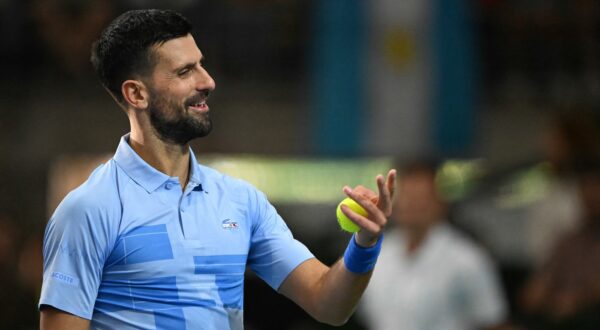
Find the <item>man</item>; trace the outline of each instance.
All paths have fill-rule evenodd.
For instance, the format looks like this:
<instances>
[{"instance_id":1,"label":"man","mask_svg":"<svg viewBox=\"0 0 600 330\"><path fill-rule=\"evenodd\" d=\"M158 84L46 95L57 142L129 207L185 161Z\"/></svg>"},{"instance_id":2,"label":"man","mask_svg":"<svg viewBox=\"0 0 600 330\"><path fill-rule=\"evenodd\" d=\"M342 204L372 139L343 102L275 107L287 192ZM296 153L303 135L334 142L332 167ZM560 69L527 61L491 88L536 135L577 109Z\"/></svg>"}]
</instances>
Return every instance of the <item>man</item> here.
<instances>
[{"instance_id":1,"label":"man","mask_svg":"<svg viewBox=\"0 0 600 330\"><path fill-rule=\"evenodd\" d=\"M582 207L581 218L576 219L578 226L558 239L557 243L547 259L542 266L535 270L533 275L528 281L520 297L522 325L529 329L600 329L600 316L598 312L600 307L600 160L593 156L588 159L581 159L574 163L573 169L576 174L579 196Z\"/></svg>"},{"instance_id":2,"label":"man","mask_svg":"<svg viewBox=\"0 0 600 330\"><path fill-rule=\"evenodd\" d=\"M283 221L261 193L247 183L231 178L198 164L189 146L189 140L207 135L212 130L207 99L216 84L202 65L203 56L190 33L191 27L185 18L171 11L144 10L127 12L113 21L93 46L92 61L104 86L126 113L131 124L131 132L122 137L114 158L94 171L86 182L68 195L55 212L47 226L44 242L44 279L40 301L41 329L131 329L241 329L243 325L243 273L247 265L271 286L298 304L317 320L336 325L342 324L349 318L367 284L381 245L381 234L391 210L391 199L396 171L390 171L385 179L377 175L378 194L363 187L344 187L344 193L368 210L368 216L363 217L346 208L342 211L362 229L350 241L344 257L330 268L322 264L300 243L294 239Z\"/></svg>"},{"instance_id":3,"label":"man","mask_svg":"<svg viewBox=\"0 0 600 330\"><path fill-rule=\"evenodd\" d=\"M467 239L444 221L446 208L436 187L436 168L425 161L409 165L401 172L393 218L398 226L397 230L387 234L386 243L382 251L379 264L363 299L362 309L371 328L379 330L396 329L411 330L424 329L431 330L474 329L491 328L501 324L505 317L505 304L490 261L480 248Z\"/></svg>"}]
</instances>

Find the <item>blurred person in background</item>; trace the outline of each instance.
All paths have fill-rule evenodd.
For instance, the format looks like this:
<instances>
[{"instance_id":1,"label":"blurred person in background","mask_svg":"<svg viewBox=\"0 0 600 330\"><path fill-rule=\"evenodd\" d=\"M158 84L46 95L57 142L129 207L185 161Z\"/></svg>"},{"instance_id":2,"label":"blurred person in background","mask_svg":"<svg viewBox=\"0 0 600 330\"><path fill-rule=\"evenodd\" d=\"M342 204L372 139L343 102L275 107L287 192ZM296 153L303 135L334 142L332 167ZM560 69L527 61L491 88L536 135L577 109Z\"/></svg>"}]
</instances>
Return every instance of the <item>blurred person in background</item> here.
<instances>
[{"instance_id":1,"label":"blurred person in background","mask_svg":"<svg viewBox=\"0 0 600 330\"><path fill-rule=\"evenodd\" d=\"M386 234L386 241L382 249L379 262L361 304L361 309L370 329L381 330L401 329L405 330L500 329L507 317L506 305L492 261L482 249L446 222L447 206L436 186L436 166L427 162L416 162L403 168L400 174L392 218L397 226Z\"/></svg>"},{"instance_id":2,"label":"blurred person in background","mask_svg":"<svg viewBox=\"0 0 600 330\"><path fill-rule=\"evenodd\" d=\"M582 209L577 181L575 177L575 164L581 160L588 158L597 152L598 144L591 114L580 111L563 111L552 115L541 135L541 146L544 158L547 163L549 184L545 196L533 205L529 214L528 225L530 247L535 267L539 267L543 261L547 259L557 239L577 227L577 222L581 217Z\"/></svg>"},{"instance_id":3,"label":"blurred person in background","mask_svg":"<svg viewBox=\"0 0 600 330\"><path fill-rule=\"evenodd\" d=\"M578 186L583 212L577 227L559 239L554 249L544 264L535 273L529 281L522 293L521 300L521 306L524 314L523 321L525 326L529 329L542 329L546 330L559 329L600 329L600 160L596 158L589 160L582 160L577 168Z\"/></svg>"}]
</instances>

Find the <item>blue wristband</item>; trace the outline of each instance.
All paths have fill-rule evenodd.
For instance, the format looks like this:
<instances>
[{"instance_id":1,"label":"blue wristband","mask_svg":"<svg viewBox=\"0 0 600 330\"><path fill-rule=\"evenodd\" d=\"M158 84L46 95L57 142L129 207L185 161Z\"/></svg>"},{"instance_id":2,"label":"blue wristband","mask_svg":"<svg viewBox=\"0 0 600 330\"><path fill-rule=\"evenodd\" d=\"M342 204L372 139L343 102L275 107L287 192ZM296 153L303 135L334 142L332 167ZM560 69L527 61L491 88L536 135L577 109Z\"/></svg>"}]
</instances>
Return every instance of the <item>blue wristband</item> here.
<instances>
[{"instance_id":1,"label":"blue wristband","mask_svg":"<svg viewBox=\"0 0 600 330\"><path fill-rule=\"evenodd\" d=\"M367 248L359 246L356 242L354 234L352 237L344 254L344 260L345 266L351 273L363 274L369 272L374 268L381 249L383 238L383 233L374 246Z\"/></svg>"}]
</instances>

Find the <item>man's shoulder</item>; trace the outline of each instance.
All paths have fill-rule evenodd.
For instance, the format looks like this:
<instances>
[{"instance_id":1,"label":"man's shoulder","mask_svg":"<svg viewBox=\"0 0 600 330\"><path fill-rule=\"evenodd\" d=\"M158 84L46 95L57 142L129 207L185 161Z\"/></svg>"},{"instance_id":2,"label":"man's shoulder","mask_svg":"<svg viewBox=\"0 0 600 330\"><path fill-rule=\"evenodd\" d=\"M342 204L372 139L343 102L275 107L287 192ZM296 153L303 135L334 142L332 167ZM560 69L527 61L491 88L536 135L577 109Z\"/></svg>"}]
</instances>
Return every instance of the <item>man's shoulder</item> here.
<instances>
[{"instance_id":1,"label":"man's shoulder","mask_svg":"<svg viewBox=\"0 0 600 330\"><path fill-rule=\"evenodd\" d=\"M242 179L231 176L218 170L214 168L203 165L198 163L198 166L204 177L204 178L213 183L224 188L230 188L241 189L246 191L251 190L256 190L256 188L250 183Z\"/></svg>"},{"instance_id":2,"label":"man's shoulder","mask_svg":"<svg viewBox=\"0 0 600 330\"><path fill-rule=\"evenodd\" d=\"M443 232L447 245L445 248L448 253L453 254L453 259L457 261L460 266L467 267L478 267L484 265L490 265L492 262L491 258L485 249L473 239L458 229L450 225L446 224Z\"/></svg>"},{"instance_id":3,"label":"man's shoulder","mask_svg":"<svg viewBox=\"0 0 600 330\"><path fill-rule=\"evenodd\" d=\"M59 205L56 211L69 212L88 212L92 210L108 209L120 207L118 188L117 169L115 162L112 159L98 167L91 173L87 180L68 194Z\"/></svg>"}]
</instances>

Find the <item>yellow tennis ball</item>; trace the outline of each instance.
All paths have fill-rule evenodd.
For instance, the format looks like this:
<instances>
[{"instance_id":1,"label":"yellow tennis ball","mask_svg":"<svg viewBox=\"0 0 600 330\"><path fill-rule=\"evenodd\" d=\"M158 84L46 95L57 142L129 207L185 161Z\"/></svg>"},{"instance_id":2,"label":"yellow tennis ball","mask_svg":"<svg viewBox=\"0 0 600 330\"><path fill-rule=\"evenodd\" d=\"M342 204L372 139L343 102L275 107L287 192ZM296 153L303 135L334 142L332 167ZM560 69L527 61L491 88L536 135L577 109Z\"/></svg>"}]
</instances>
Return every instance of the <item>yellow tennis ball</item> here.
<instances>
[{"instance_id":1,"label":"yellow tennis ball","mask_svg":"<svg viewBox=\"0 0 600 330\"><path fill-rule=\"evenodd\" d=\"M336 213L339 225L345 231L353 233L360 231L360 227L353 222L342 212L341 207L342 204L347 205L350 209L359 214L363 216L367 216L368 214L364 208L350 198L346 198L340 202L337 208Z\"/></svg>"}]
</instances>

